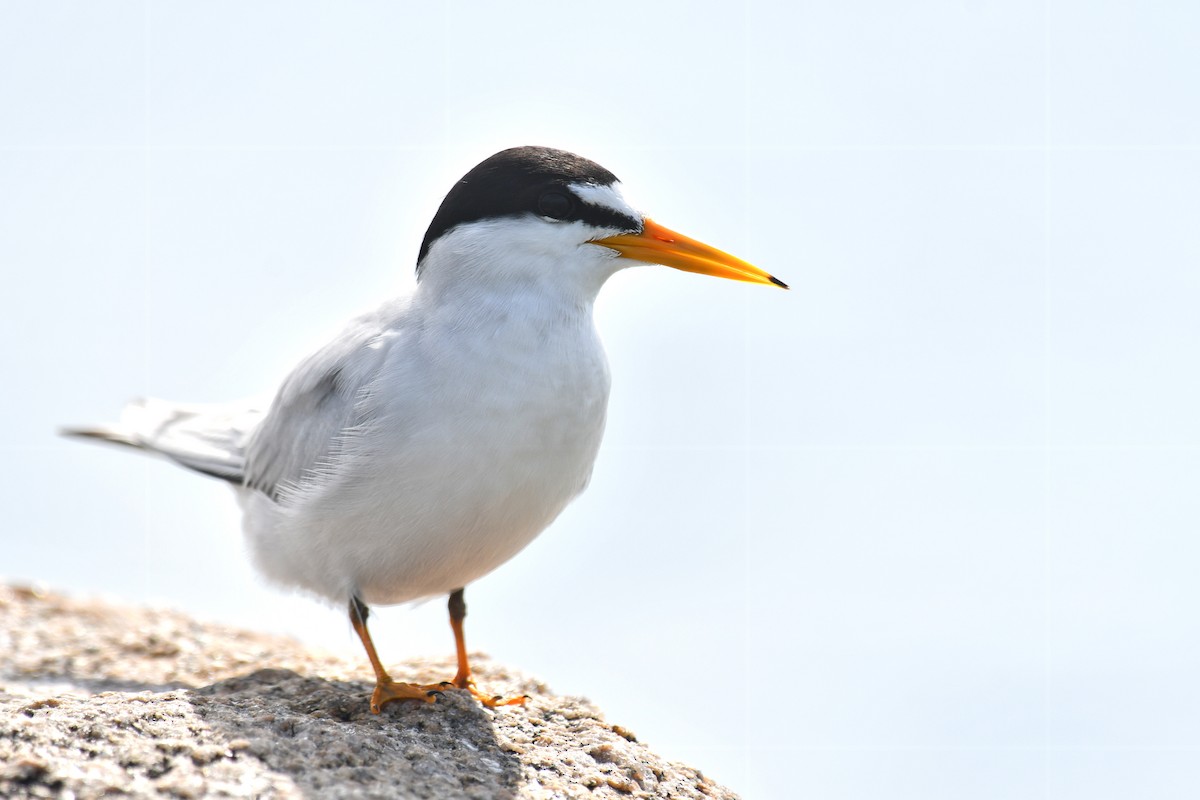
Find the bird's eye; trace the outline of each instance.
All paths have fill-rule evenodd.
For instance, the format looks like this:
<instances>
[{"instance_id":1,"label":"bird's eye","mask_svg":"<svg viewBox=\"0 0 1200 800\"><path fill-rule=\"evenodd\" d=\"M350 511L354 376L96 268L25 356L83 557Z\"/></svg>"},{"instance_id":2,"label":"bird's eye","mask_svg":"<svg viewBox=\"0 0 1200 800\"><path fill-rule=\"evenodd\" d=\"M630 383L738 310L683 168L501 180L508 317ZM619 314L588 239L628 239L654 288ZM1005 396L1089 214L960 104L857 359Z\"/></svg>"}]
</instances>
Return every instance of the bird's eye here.
<instances>
[{"instance_id":1,"label":"bird's eye","mask_svg":"<svg viewBox=\"0 0 1200 800\"><path fill-rule=\"evenodd\" d=\"M574 209L574 201L564 193L556 191L550 191L542 194L538 200L538 211L543 216L558 220L562 220L568 217Z\"/></svg>"}]
</instances>

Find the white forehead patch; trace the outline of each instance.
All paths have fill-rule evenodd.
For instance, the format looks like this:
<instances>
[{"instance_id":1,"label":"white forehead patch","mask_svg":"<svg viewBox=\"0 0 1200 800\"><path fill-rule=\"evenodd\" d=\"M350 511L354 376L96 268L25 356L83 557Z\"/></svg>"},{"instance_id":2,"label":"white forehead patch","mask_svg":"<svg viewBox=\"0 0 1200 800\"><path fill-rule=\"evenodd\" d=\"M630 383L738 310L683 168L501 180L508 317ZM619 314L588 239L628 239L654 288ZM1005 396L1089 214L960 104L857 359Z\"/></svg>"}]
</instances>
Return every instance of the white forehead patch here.
<instances>
[{"instance_id":1,"label":"white forehead patch","mask_svg":"<svg viewBox=\"0 0 1200 800\"><path fill-rule=\"evenodd\" d=\"M637 220L642 219L643 215L628 203L617 188L618 184L604 185L573 183L568 186L584 203L608 209L630 218Z\"/></svg>"}]
</instances>

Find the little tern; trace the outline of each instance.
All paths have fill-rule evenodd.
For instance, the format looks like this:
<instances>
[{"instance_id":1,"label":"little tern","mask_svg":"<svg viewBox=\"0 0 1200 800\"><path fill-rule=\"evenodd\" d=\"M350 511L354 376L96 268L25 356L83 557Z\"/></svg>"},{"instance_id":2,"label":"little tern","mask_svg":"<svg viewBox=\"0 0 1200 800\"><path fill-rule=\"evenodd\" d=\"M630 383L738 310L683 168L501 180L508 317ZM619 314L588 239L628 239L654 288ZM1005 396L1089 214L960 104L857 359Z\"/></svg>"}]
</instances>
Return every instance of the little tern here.
<instances>
[{"instance_id":1,"label":"little tern","mask_svg":"<svg viewBox=\"0 0 1200 800\"><path fill-rule=\"evenodd\" d=\"M446 195L419 247L416 290L352 321L338 336L299 364L282 383L269 407L188 405L148 399L130 404L117 424L64 431L139 448L234 485L243 511L244 531L254 563L269 581L345 605L377 678L370 710L402 698L434 702L442 687L465 688L487 706L524 702L481 693L472 679L463 632L464 588L515 556L552 522L589 482L604 430L610 382L608 364L593 322L593 302L606 279L627 266L654 264L742 281L788 287L761 269L655 223L628 205L612 172L574 153L543 147L519 147L496 153L468 172ZM366 624L370 605L390 605L448 594L458 673L444 684L418 685L392 681L376 652Z\"/></svg>"}]
</instances>

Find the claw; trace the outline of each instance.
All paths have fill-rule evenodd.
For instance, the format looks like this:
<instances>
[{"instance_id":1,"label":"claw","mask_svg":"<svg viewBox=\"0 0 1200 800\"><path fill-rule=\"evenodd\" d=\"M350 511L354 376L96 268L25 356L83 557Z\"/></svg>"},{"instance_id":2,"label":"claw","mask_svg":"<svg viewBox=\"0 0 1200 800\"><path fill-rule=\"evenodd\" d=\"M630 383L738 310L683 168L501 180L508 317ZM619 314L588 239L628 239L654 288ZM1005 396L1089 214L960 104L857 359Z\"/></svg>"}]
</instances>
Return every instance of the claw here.
<instances>
[{"instance_id":1,"label":"claw","mask_svg":"<svg viewBox=\"0 0 1200 800\"><path fill-rule=\"evenodd\" d=\"M480 693L472 686L469 690L474 697L484 706L490 708L494 708L502 706L524 705L528 699L532 699L527 695L523 695L506 699L502 696L496 695L489 697Z\"/></svg>"},{"instance_id":2,"label":"claw","mask_svg":"<svg viewBox=\"0 0 1200 800\"><path fill-rule=\"evenodd\" d=\"M495 708L499 706L522 705L531 698L527 695L505 699L502 695L486 695L478 689L473 678L468 674L465 678L460 675L456 677L452 684L457 688L467 691L479 702L484 706L490 708Z\"/></svg>"}]
</instances>

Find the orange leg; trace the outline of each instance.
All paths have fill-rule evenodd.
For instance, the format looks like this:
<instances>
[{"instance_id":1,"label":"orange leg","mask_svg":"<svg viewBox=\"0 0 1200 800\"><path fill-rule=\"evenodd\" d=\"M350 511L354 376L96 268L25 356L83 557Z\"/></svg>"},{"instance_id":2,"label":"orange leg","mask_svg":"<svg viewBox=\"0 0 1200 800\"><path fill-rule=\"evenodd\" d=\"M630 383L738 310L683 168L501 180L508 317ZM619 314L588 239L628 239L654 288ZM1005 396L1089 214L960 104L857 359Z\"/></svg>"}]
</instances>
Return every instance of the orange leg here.
<instances>
[{"instance_id":1,"label":"orange leg","mask_svg":"<svg viewBox=\"0 0 1200 800\"><path fill-rule=\"evenodd\" d=\"M524 695L506 699L500 696L492 696L486 695L478 690L471 676L463 628L463 621L466 615L466 606L464 596L464 591L461 587L450 594L448 606L451 625L455 636L457 663L457 673L452 683L459 688L469 691L479 702L488 707L515 705L523 705L528 698Z\"/></svg>"},{"instance_id":2,"label":"orange leg","mask_svg":"<svg viewBox=\"0 0 1200 800\"><path fill-rule=\"evenodd\" d=\"M370 709L372 713L378 714L387 703L397 700L418 700L430 703L434 702L440 691L446 684L427 686L392 681L378 657L366 624L369 611L368 607L356 597L352 597L349 606L349 614L352 626L362 642L376 676L376 685L372 695Z\"/></svg>"}]
</instances>

